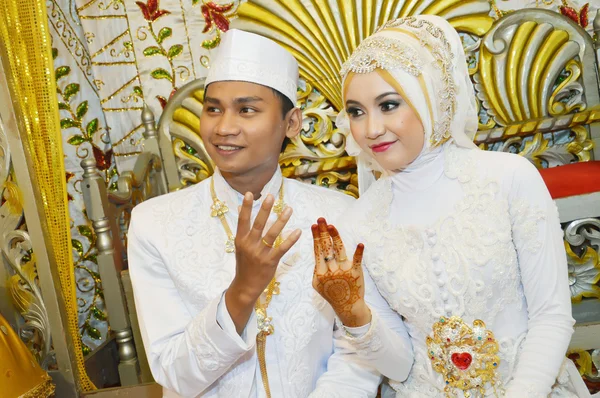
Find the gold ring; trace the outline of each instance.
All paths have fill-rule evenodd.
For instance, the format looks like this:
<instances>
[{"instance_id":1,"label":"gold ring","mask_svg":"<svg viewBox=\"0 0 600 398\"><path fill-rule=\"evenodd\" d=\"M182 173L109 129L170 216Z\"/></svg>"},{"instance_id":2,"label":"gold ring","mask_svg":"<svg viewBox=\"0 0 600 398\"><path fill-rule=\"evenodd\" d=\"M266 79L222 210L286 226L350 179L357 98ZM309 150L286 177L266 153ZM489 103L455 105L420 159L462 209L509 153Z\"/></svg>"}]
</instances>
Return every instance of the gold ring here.
<instances>
[{"instance_id":1,"label":"gold ring","mask_svg":"<svg viewBox=\"0 0 600 398\"><path fill-rule=\"evenodd\" d=\"M273 245L268 243L263 237L262 242L262 243L266 245L267 247L272 248L273 248Z\"/></svg>"},{"instance_id":2,"label":"gold ring","mask_svg":"<svg viewBox=\"0 0 600 398\"><path fill-rule=\"evenodd\" d=\"M336 257L332 256L330 257L324 257L324 261L327 262L331 261Z\"/></svg>"},{"instance_id":3,"label":"gold ring","mask_svg":"<svg viewBox=\"0 0 600 398\"><path fill-rule=\"evenodd\" d=\"M344 258L339 258L338 261L343 262L345 262L347 259L347 257L342 257Z\"/></svg>"}]
</instances>

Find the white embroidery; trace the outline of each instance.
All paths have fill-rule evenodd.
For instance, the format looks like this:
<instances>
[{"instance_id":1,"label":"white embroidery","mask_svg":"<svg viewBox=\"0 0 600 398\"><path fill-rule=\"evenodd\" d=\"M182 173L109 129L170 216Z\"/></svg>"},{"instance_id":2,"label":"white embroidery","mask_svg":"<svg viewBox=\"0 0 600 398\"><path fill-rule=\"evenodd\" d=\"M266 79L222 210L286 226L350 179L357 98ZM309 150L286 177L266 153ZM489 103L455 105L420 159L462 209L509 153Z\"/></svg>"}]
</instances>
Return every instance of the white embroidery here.
<instances>
[{"instance_id":1,"label":"white embroidery","mask_svg":"<svg viewBox=\"0 0 600 398\"><path fill-rule=\"evenodd\" d=\"M356 350L358 355L362 357L368 357L369 355L378 351L382 348L382 343L379 331L379 319L376 315L372 317L370 326L368 330L364 335L357 337L352 336L349 332L347 332L344 326L338 318L336 318L336 322L342 331L346 341Z\"/></svg>"},{"instance_id":2,"label":"white embroidery","mask_svg":"<svg viewBox=\"0 0 600 398\"><path fill-rule=\"evenodd\" d=\"M168 200L161 197L151 205L149 214L161 235L157 241L162 247L157 248L165 262L168 271L183 301L196 320L188 328L201 368L211 372L226 366L228 370L205 394L209 396L239 396L241 389L249 385L255 376L250 365L256 361L254 350L231 362L207 336L206 326L197 315L228 287L235 274L235 254L224 254L223 244L227 237L218 219L210 217L210 196L207 184L201 184L167 196ZM286 202L296 211L285 228L290 231L300 227L303 231L303 236L282 260L277 272L277 277L281 284L281 294L273 297L270 307L275 326L275 332L267 341L267 350L278 352L281 380L277 383L283 386L286 397L307 397L313 387L329 352L320 352L317 356L311 344L322 344L323 336L332 334L334 314L333 309L312 289L312 277L314 268L313 249L309 228L320 216L332 220L349 204L343 195L298 182L289 179L286 183ZM235 230L236 224L230 222L231 228Z\"/></svg>"},{"instance_id":3,"label":"white embroidery","mask_svg":"<svg viewBox=\"0 0 600 398\"><path fill-rule=\"evenodd\" d=\"M323 333L328 327L331 333L334 314L332 307L312 288L312 282L314 266L313 250L306 250L312 247L312 237L305 232L295 247L304 248L295 252L295 259L291 256L284 258L278 270L278 278L281 282L281 292L289 292L284 304L273 309L276 330L281 330L281 333L276 333L281 342L283 348L281 366L285 369L289 388L288 393L290 397L306 397L314 387L311 382L314 377L315 369L308 365L313 362L310 351L304 350L313 338L315 333ZM337 200L337 196L323 194L323 190L309 189L311 190L295 190L289 201L297 208L304 210L300 212L294 212L290 222L290 229L301 228L305 230L321 216L328 217L331 222L344 209ZM322 204L316 209L314 203Z\"/></svg>"},{"instance_id":4,"label":"white embroidery","mask_svg":"<svg viewBox=\"0 0 600 398\"><path fill-rule=\"evenodd\" d=\"M499 182L490 177L477 158L478 151L461 149L451 145L446 151L445 175L461 184L463 196L451 213L426 228L391 225L389 211L393 196L390 179L384 178L377 181L363 197L364 203L371 203L371 209L352 231L367 246L365 263L380 292L394 310L403 316L413 343L415 359L409 378L403 383L390 382L391 386L399 392L399 396L443 396L444 382L439 374L434 372L425 350L425 338L430 334L432 325L440 316L457 315L469 322L479 318L492 327L499 313L507 309L521 311L525 303L513 234L533 252L540 249L538 234L539 223L544 220L544 213L539 209L524 202L509 203L508 197L501 193ZM501 362L499 373L504 384L512 374L526 330L519 339L499 339Z\"/></svg>"},{"instance_id":5,"label":"white embroidery","mask_svg":"<svg viewBox=\"0 0 600 398\"><path fill-rule=\"evenodd\" d=\"M513 227L513 234L516 240L526 243L523 248L523 249L535 254L541 247L542 243L538 235L538 222L545 220L545 215L539 208L530 206L529 203L522 199L517 199L511 203L510 210Z\"/></svg>"},{"instance_id":6,"label":"white embroidery","mask_svg":"<svg viewBox=\"0 0 600 398\"><path fill-rule=\"evenodd\" d=\"M235 358L224 358L223 352L219 353L220 349L210 338L207 332L205 309L188 325L187 329L192 348L198 360L198 365L201 370L208 371L216 371L221 368L227 366ZM223 358L226 360L218 360Z\"/></svg>"}]
</instances>

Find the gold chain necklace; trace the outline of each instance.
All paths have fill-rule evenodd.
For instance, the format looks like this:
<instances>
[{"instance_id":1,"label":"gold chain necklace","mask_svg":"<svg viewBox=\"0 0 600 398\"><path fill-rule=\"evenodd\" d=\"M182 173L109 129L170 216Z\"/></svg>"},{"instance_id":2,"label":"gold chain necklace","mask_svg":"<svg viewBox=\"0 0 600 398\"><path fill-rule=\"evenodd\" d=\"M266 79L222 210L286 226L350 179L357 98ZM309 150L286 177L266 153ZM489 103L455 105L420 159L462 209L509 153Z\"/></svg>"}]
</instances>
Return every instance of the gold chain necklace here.
<instances>
[{"instance_id":1,"label":"gold chain necklace","mask_svg":"<svg viewBox=\"0 0 600 398\"><path fill-rule=\"evenodd\" d=\"M255 310L259 332L256 338L257 346L257 354L264 387L267 398L271 398L265 357L266 337L274 333L274 327L272 324L272 317L268 317L267 310L273 295L277 295L280 293L279 284L274 277L264 291L265 297L264 303L262 302L260 296L255 304ZM211 207L211 216L219 218L227 235L227 240L225 246L225 252L230 253L235 253L235 237L226 219L226 214L229 211L228 206L217 198L214 186L214 176L211 180L210 190L213 203ZM277 200L273 207L273 212L280 216L285 207L284 198L284 185L282 180ZM280 234L276 239L273 245L274 248L278 247L283 240Z\"/></svg>"}]
</instances>

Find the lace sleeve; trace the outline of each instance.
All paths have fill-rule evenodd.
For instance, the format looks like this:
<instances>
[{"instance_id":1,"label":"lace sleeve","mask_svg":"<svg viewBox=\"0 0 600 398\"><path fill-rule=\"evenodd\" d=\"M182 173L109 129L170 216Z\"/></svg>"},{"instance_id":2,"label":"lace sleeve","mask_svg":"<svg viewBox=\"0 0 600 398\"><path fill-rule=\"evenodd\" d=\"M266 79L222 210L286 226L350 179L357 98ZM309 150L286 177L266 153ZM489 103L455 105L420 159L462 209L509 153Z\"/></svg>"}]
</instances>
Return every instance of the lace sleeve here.
<instances>
[{"instance_id":1,"label":"lace sleeve","mask_svg":"<svg viewBox=\"0 0 600 398\"><path fill-rule=\"evenodd\" d=\"M369 330L362 336L356 337L349 333L343 333L343 337L351 349L360 358L375 368L383 375L395 381L402 382L407 378L414 360L412 345L411 341L401 316L391 309L385 299L381 296L367 270L365 268L365 280L366 300L372 312L372 318Z\"/></svg>"},{"instance_id":2,"label":"lace sleeve","mask_svg":"<svg viewBox=\"0 0 600 398\"><path fill-rule=\"evenodd\" d=\"M520 275L528 311L528 333L511 381L507 386L506 397L521 397L524 391L528 391L527 396L547 396L555 382L564 359L573 330L566 258L557 210L537 169L523 158L515 171L515 175L509 187L509 207L514 245L517 251Z\"/></svg>"}]
</instances>

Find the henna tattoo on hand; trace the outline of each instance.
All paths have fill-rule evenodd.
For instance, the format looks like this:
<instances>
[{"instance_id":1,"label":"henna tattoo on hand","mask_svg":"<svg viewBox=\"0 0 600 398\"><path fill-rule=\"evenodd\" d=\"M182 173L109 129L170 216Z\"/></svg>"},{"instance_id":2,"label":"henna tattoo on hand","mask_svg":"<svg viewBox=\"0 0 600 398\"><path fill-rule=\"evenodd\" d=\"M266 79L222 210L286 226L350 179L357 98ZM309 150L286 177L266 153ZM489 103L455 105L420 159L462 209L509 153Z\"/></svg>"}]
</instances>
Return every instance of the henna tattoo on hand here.
<instances>
[{"instance_id":1,"label":"henna tattoo on hand","mask_svg":"<svg viewBox=\"0 0 600 398\"><path fill-rule=\"evenodd\" d=\"M348 261L342 240L336 228L327 224L324 219L318 219L318 225L313 225L311 229L313 235L315 262L315 267L313 277L313 287L331 306L346 326L358 326L358 322L365 323L365 318L370 316L370 311L365 312L364 297L364 281L362 267L362 259L365 245L359 244L356 249L351 265Z\"/></svg>"},{"instance_id":2,"label":"henna tattoo on hand","mask_svg":"<svg viewBox=\"0 0 600 398\"><path fill-rule=\"evenodd\" d=\"M353 306L361 297L360 291L361 287L360 279L360 275L355 276L351 273L340 271L339 270L334 273L328 272L320 278L321 285L319 293L329 302L339 316L345 319L347 323L354 323L356 318L352 313Z\"/></svg>"}]
</instances>

